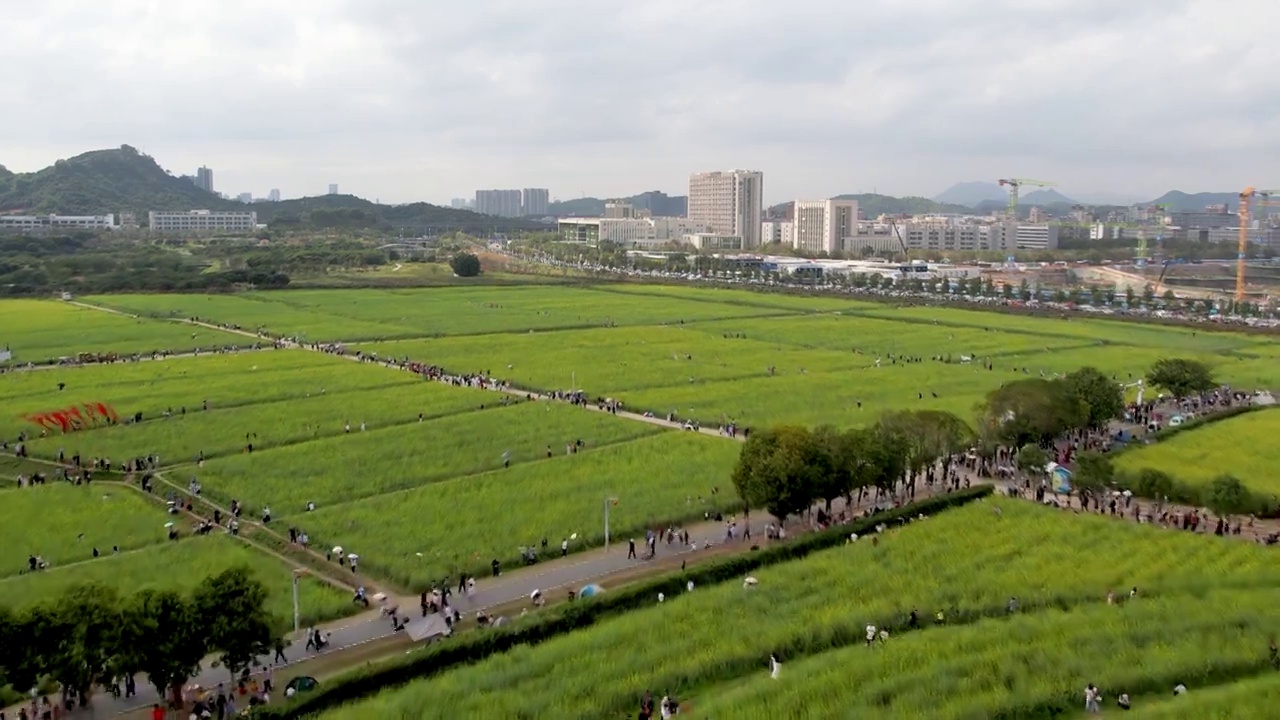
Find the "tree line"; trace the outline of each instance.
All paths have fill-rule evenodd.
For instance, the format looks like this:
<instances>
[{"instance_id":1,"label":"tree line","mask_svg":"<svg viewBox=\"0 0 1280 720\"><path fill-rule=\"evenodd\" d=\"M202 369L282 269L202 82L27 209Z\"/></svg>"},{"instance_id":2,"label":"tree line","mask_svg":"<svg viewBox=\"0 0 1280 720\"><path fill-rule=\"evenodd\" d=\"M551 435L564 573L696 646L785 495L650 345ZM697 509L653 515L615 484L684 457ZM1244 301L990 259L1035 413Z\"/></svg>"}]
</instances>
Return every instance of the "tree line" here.
<instances>
[{"instance_id":1,"label":"tree line","mask_svg":"<svg viewBox=\"0 0 1280 720\"><path fill-rule=\"evenodd\" d=\"M814 428L786 425L753 432L743 445L732 478L736 489L748 507L763 507L779 519L802 512L823 501L828 511L834 500L866 489L890 492L901 482L909 488L940 461L945 475L952 457L969 449L990 458L999 447L1015 449L1018 466L1028 472L1044 473L1054 441L1073 431L1102 430L1126 411L1122 384L1093 367L1085 367L1059 378L1027 378L1009 382L990 392L977 409L976 427L950 412L933 410L888 412L869 426L844 430L827 425ZM1180 398L1216 388L1210 370L1199 362L1177 358L1158 360L1147 373L1146 382ZM1096 491L1111 485L1116 476L1108 458L1097 453L1080 453L1074 477L1083 492Z\"/></svg>"},{"instance_id":2,"label":"tree line","mask_svg":"<svg viewBox=\"0 0 1280 720\"><path fill-rule=\"evenodd\" d=\"M51 683L61 688L63 702L87 707L94 685L113 686L113 680L144 673L159 695L179 699L182 687L201 670L201 664L208 655L217 655L219 665L228 670L233 681L260 656L284 645L280 622L266 611L267 589L243 567L229 569L198 584L190 594L164 589L146 589L124 597L113 588L94 583L72 586L59 597L17 611L0 605L0 682L20 691Z\"/></svg>"}]
</instances>

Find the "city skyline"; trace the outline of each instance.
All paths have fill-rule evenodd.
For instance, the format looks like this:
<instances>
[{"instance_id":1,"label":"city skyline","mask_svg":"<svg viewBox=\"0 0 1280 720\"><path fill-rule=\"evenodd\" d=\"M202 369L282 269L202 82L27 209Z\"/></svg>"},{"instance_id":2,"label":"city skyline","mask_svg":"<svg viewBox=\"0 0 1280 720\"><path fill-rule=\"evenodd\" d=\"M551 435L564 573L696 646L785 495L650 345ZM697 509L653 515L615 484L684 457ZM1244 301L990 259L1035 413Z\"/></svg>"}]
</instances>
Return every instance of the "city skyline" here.
<instances>
[{"instance_id":1,"label":"city skyline","mask_svg":"<svg viewBox=\"0 0 1280 720\"><path fill-rule=\"evenodd\" d=\"M394 203L425 201L445 205L472 187L523 187L525 177L559 189L559 198L618 196L653 187L678 195L689 173L707 167L757 167L771 177L764 203L856 192L932 196L955 182L1012 176L1045 178L1062 188L1153 197L1173 187L1191 192L1275 184L1263 168L1280 161L1280 136L1270 131L1276 86L1266 35L1280 8L1257 0L1241 0L1227 13L1206 0L1010 4L998 7L976 0L928 0L905 7L885 0L853 4L806 0L785 4L745 0L732 7L661 0L622 8L576 0L504 8L501 20L473 5L450 2L287 0L265 7L239 0L209 5L129 1L98 5L52 0L8 19L0 66L10 102L24 111L0 117L0 136L16 139L0 153L0 162L14 172L35 170L85 150L131 144L175 169L211 164L223 189L276 185L322 191L337 176L350 193ZM203 87L229 88L237 104L199 103ZM94 106L94 123L83 122L83 106Z\"/></svg>"}]
</instances>

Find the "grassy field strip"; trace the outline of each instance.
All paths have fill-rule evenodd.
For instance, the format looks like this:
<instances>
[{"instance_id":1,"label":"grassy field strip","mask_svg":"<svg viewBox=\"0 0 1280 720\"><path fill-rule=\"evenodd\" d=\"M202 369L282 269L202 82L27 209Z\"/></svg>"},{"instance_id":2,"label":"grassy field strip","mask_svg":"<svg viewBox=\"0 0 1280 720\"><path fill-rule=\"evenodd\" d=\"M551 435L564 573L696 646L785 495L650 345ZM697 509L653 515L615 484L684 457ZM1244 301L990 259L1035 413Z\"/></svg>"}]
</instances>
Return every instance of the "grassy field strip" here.
<instances>
[{"instance_id":1,"label":"grassy field strip","mask_svg":"<svg viewBox=\"0 0 1280 720\"><path fill-rule=\"evenodd\" d=\"M1160 348L1173 351L1221 352L1274 343L1273 339L1207 329L1175 327L1100 319L1072 317L1059 319L1031 317L967 309L881 305L875 310L859 311L860 315L909 323L924 323L961 328L998 328L1002 332L1084 339L1117 344Z\"/></svg>"},{"instance_id":2,"label":"grassy field strip","mask_svg":"<svg viewBox=\"0 0 1280 720\"><path fill-rule=\"evenodd\" d=\"M30 460L25 460L6 453L0 456L0 480L16 482L18 475L29 476L33 473L39 472L48 475L55 469L46 464Z\"/></svg>"},{"instance_id":3,"label":"grassy field strip","mask_svg":"<svg viewBox=\"0 0 1280 720\"><path fill-rule=\"evenodd\" d=\"M113 406L122 417L142 411L144 422L171 408L176 415L185 407L188 413L198 410L207 399L212 410L286 399L298 399L346 391L422 384L421 380L404 373L392 373L383 368L357 365L338 357L298 350L284 350L259 353L214 355L157 362L89 366L0 376L0 404L5 408L0 417L0 435L9 438L35 427L21 417L27 413L56 410L84 402L102 402ZM65 383L65 389L59 392L59 383Z\"/></svg>"},{"instance_id":4,"label":"grassy field strip","mask_svg":"<svg viewBox=\"0 0 1280 720\"><path fill-rule=\"evenodd\" d=\"M6 299L0 302L0 345L7 345L14 355L10 364L44 361L61 357L71 357L81 352L129 354L165 350L184 351L199 347L206 349L235 345L248 345L245 338L229 333L181 324L131 318L92 310L53 300Z\"/></svg>"},{"instance_id":5,"label":"grassy field strip","mask_svg":"<svg viewBox=\"0 0 1280 720\"><path fill-rule=\"evenodd\" d=\"M783 665L786 676L775 683L761 669L755 678L724 692L694 693L693 716L711 718L835 717L851 708L875 709L875 717L940 719L1038 717L1082 707L1083 688L1090 681L1114 693L1171 688L1180 681L1194 688L1216 678L1266 667L1266 643L1258 628L1280 623L1280 607L1266 600L1267 593L1209 590L1202 597L1199 611L1189 610L1187 596L1148 598L1121 609L1097 605L987 620L968 626L926 630L891 638L889 643L870 649L854 646Z\"/></svg>"},{"instance_id":6,"label":"grassy field strip","mask_svg":"<svg viewBox=\"0 0 1280 720\"><path fill-rule=\"evenodd\" d=\"M370 431L416 423L419 415L434 420L497 405L498 398L482 391L419 380L412 384L399 383L378 389L364 389L312 395L301 399L284 399L191 412L167 417L159 416L139 424L114 426L32 440L28 448L34 456L55 457L59 448L88 457L126 458L158 453L165 464L194 462L202 451L207 460L243 453L248 443L253 443L255 453L305 442L344 435L346 422L356 431L364 422Z\"/></svg>"},{"instance_id":7,"label":"grassy field strip","mask_svg":"<svg viewBox=\"0 0 1280 720\"><path fill-rule=\"evenodd\" d=\"M1013 500L991 500L941 514L892 533L876 545L864 541L756 572L760 586L747 590L731 582L695 591L545 643L508 652L327 715L331 718L370 716L440 717L436 710L454 717L483 709L500 716L593 718L623 716L646 688L687 698L693 690L753 673L764 675L769 652L779 653L785 660L860 641L864 624L900 627L913 607L926 619L941 607L953 618L983 608L999 607L1016 595L1024 608L1070 607L1137 584L1147 598L1178 598L1173 604L1185 612L1188 597L1207 596L1210 586L1232 592L1256 588L1257 609L1280 613L1268 599L1280 585L1280 573L1268 550L1256 546L1173 533L1096 516L1075 516ZM994 635L1013 646L1027 645L1003 632ZM1165 628L1150 628L1148 634L1163 638ZM907 634L925 640L935 631ZM1214 582L1205 584L1205 571L1213 571ZM1109 640L1107 633L1093 633L1102 642ZM564 682L546 683L546 677L563 678Z\"/></svg>"},{"instance_id":8,"label":"grassy field strip","mask_svg":"<svg viewBox=\"0 0 1280 720\"><path fill-rule=\"evenodd\" d=\"M341 545L357 552L371 573L390 578L402 587L420 588L460 571L484 574L495 557L508 569L517 566L519 546L539 543L544 536L556 547L561 539L577 532L574 551L603 541L602 512L606 498L619 498L610 512L615 541L657 523L695 518L710 510L727 510L739 506L726 477L738 452L734 443L693 433L663 433L587 452L445 481L318 510L292 520L309 532L317 546Z\"/></svg>"},{"instance_id":9,"label":"grassy field strip","mask_svg":"<svg viewBox=\"0 0 1280 720\"><path fill-rule=\"evenodd\" d=\"M1147 468L1162 470L1189 484L1206 486L1225 472L1229 472L1257 493L1280 495L1280 478L1276 475L1280 464L1280 407L1242 415L1181 433L1170 439L1123 454L1115 460L1118 469L1134 472Z\"/></svg>"},{"instance_id":10,"label":"grassy field strip","mask_svg":"<svg viewBox=\"0 0 1280 720\"><path fill-rule=\"evenodd\" d=\"M594 291L664 298L674 298L720 304L728 304L786 309L802 313L818 313L866 310L872 310L883 307L880 303L852 299L840 297L795 295L723 288L702 288L680 285L631 284L601 284L590 287Z\"/></svg>"},{"instance_id":11,"label":"grassy field strip","mask_svg":"<svg viewBox=\"0 0 1280 720\"><path fill-rule=\"evenodd\" d=\"M1020 333L927 325L911 327L895 321L847 315L814 315L781 320L743 319L694 324L692 330L716 336L743 334L749 339L803 348L855 352L869 359L889 355L922 357L951 356L958 364L960 356L967 355L978 359L1025 352L1046 352L1076 347L1096 347L1097 343L1082 344L1080 339L1036 336Z\"/></svg>"},{"instance_id":12,"label":"grassy field strip","mask_svg":"<svg viewBox=\"0 0 1280 720\"><path fill-rule=\"evenodd\" d=\"M1276 707L1280 705L1280 675L1269 665L1265 670L1253 677L1211 686L1189 686L1189 692L1182 696L1175 696L1167 689L1148 695L1131 697L1134 709L1124 716L1146 720L1204 720L1208 718L1238 720L1273 720L1276 716ZM1083 719L1098 716L1080 712L1069 717ZM1113 694L1108 700L1115 700Z\"/></svg>"},{"instance_id":13,"label":"grassy field strip","mask_svg":"<svg viewBox=\"0 0 1280 720\"><path fill-rule=\"evenodd\" d=\"M657 426L625 420L559 403L523 403L505 407L495 404L487 410L389 428L322 438L296 445L215 460L189 472L200 479L207 494L216 499L239 499L255 512L263 505L269 505L277 516L286 517L305 511L306 502L315 502L320 509L332 509L336 504L502 467L504 453L509 453L512 464L546 458L548 445L554 457L565 455L565 445L582 439L587 450L665 431Z\"/></svg>"},{"instance_id":14,"label":"grassy field strip","mask_svg":"<svg viewBox=\"0 0 1280 720\"><path fill-rule=\"evenodd\" d=\"M811 350L753 340L714 338L685 326L563 331L551 339L542 334L469 336L434 340L392 342L356 346L386 357L406 357L462 372L489 371L520 386L551 390L578 387L594 394L609 395L628 390L726 380L730 381L752 376L768 378L770 366L780 375L850 369L874 363L874 359L847 352Z\"/></svg>"},{"instance_id":15,"label":"grassy field strip","mask_svg":"<svg viewBox=\"0 0 1280 720\"><path fill-rule=\"evenodd\" d=\"M327 341L346 336L372 339L399 335L405 332L404 328L378 322L358 321L297 308L273 299L275 293L241 293L234 295L121 295L88 297L85 301L105 307L148 316L181 319L197 317L207 321L239 325L242 329L256 332L262 327L279 336L304 338L310 341Z\"/></svg>"},{"instance_id":16,"label":"grassy field strip","mask_svg":"<svg viewBox=\"0 0 1280 720\"><path fill-rule=\"evenodd\" d=\"M644 325L759 315L760 308L668 298L605 294L585 289L545 286L397 290L298 290L234 296L115 296L90 300L152 315L180 317L198 316L251 329L264 326L274 334L301 335L308 341L350 341L409 336L424 337L482 333L522 332L572 326ZM266 298L272 308L249 306L253 298Z\"/></svg>"},{"instance_id":17,"label":"grassy field strip","mask_svg":"<svg viewBox=\"0 0 1280 720\"><path fill-rule=\"evenodd\" d=\"M46 486L11 491L4 494L5 514L14 520L0 524L0 577L15 575L27 571L29 555L39 555L55 568L68 563L91 559L93 548L108 556L113 546L128 550L167 541L164 524L169 519L163 511L135 492L114 484L92 484L88 486L75 486L65 482L50 480Z\"/></svg>"},{"instance_id":18,"label":"grassy field strip","mask_svg":"<svg viewBox=\"0 0 1280 720\"><path fill-rule=\"evenodd\" d=\"M56 566L48 570L0 579L0 594L9 599L10 606L16 610L59 595L72 585L95 582L116 588L122 593L131 593L150 588L163 588L188 591L208 577L237 565L247 566L267 586L269 593L268 607L279 619L292 618L291 568L276 558L265 555L226 535L218 534L202 537L189 537L176 542L165 541L133 552L104 557L61 570ZM300 607L304 624L342 617L352 612L349 594L313 577L304 577L300 584Z\"/></svg>"}]
</instances>

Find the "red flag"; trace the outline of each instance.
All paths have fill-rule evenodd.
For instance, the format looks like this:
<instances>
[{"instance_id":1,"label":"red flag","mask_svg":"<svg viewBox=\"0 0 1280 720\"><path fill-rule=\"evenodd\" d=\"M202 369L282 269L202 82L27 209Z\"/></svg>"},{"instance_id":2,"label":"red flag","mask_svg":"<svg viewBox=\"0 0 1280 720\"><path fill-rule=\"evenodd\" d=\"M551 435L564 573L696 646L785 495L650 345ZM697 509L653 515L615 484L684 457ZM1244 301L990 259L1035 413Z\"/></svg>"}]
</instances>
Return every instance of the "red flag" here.
<instances>
[{"instance_id":1,"label":"red flag","mask_svg":"<svg viewBox=\"0 0 1280 720\"><path fill-rule=\"evenodd\" d=\"M70 420L65 412L56 412L52 414L53 420L59 424L64 433L69 431L70 427Z\"/></svg>"}]
</instances>

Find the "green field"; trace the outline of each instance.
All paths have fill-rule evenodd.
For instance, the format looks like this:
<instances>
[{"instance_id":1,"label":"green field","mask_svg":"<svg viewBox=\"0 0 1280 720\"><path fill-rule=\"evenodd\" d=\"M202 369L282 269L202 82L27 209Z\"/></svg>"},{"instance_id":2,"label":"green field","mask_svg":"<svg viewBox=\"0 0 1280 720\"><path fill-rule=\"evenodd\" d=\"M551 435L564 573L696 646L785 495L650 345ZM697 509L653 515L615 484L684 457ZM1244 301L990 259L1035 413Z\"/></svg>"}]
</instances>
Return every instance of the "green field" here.
<instances>
[{"instance_id":1,"label":"green field","mask_svg":"<svg viewBox=\"0 0 1280 720\"><path fill-rule=\"evenodd\" d=\"M59 301L0 299L0 347L7 347L13 354L11 364L32 362L39 363L64 357L73 357L80 352L129 354L168 350L175 352L229 346L247 346L253 344L251 339L225 332L168 322L128 317L85 308Z\"/></svg>"},{"instance_id":2,"label":"green field","mask_svg":"<svg viewBox=\"0 0 1280 720\"><path fill-rule=\"evenodd\" d=\"M80 568L93 562L92 553L96 547L103 555L110 555L113 547L128 551L166 541L167 533L164 525L169 518L159 506L133 490L114 484L95 484L76 486L60 481L49 480L45 486L8 491L3 494L3 514L16 521L0 523L0 577L8 577L27 571L29 555L41 556L53 569L73 564Z\"/></svg>"},{"instance_id":3,"label":"green field","mask_svg":"<svg viewBox=\"0 0 1280 720\"><path fill-rule=\"evenodd\" d=\"M564 456L566 443L582 440L588 450L664 431L656 426L623 420L563 404L525 402L501 408L495 404L488 409L362 432L355 426L350 434L343 433L272 450L239 455L206 463L205 468L186 468L184 473L198 477L209 495L228 501L234 497L255 510L268 504L281 518L303 512L308 501L325 510L336 504L502 467L504 453L509 453L512 464L545 460L548 446L555 456ZM337 506L332 511L341 515L345 510ZM488 400L497 401L496 395L486 394Z\"/></svg>"},{"instance_id":4,"label":"green field","mask_svg":"<svg viewBox=\"0 0 1280 720\"><path fill-rule=\"evenodd\" d=\"M307 341L349 341L627 325L643 325L746 316L785 313L784 309L594 291L589 289L537 286L408 289L400 290L312 290L248 293L233 296L127 295L89 298L93 302L146 315L183 318L197 316L252 329L264 328L273 334L304 337Z\"/></svg>"},{"instance_id":5,"label":"green field","mask_svg":"<svg viewBox=\"0 0 1280 720\"><path fill-rule=\"evenodd\" d=\"M292 619L292 577L290 568L274 558L266 556L234 539L224 536L191 537L175 542L168 541L132 552L126 552L71 566L7 577L0 580L0 593L9 607L16 609L54 598L73 585L84 583L99 583L113 587L125 595L149 588L160 588L189 591L208 578L232 567L246 565L269 590L268 609L281 621ZM353 612L349 594L314 578L304 577L299 585L299 603L303 624L337 618Z\"/></svg>"},{"instance_id":6,"label":"green field","mask_svg":"<svg viewBox=\"0 0 1280 720\"><path fill-rule=\"evenodd\" d=\"M300 400L331 393L389 387L406 387L423 382L405 373L398 373L317 353L275 350L109 365L94 365L5 374L0 379L0 437L13 438L24 429L39 434L39 428L21 417L29 413L55 410L86 402L111 404L123 418L142 411L145 423L156 419L169 409L176 415L195 413L208 400L211 411L273 401ZM64 436L68 445L76 435ZM65 388L60 391L57 383L65 383Z\"/></svg>"},{"instance_id":7,"label":"green field","mask_svg":"<svg viewBox=\"0 0 1280 720\"><path fill-rule=\"evenodd\" d=\"M408 587L421 588L457 572L484 573L495 557L510 569L519 558L519 546L538 544L545 536L555 548L561 539L578 534L573 550L603 542L602 511L607 497L619 499L610 512L615 541L656 524L700 517L707 510L739 508L728 479L738 448L729 441L670 430L654 436L565 456L517 465L476 476L461 477L331 507L292 520L309 532L316 546L340 545L361 555L361 567ZM720 489L713 499L712 488Z\"/></svg>"},{"instance_id":8,"label":"green field","mask_svg":"<svg viewBox=\"0 0 1280 720\"><path fill-rule=\"evenodd\" d=\"M324 714L327 720L370 717L426 718L463 716L617 718L632 716L645 689L681 698L690 716L711 718L858 717L922 718L1038 717L1081 709L1084 685L1095 682L1112 698L1121 690L1142 698L1184 682L1196 692L1214 683L1269 672L1266 643L1280 625L1280 609L1271 598L1280 586L1280 572L1267 548L1170 532L1095 516L1079 516L1011 500L989 500L893 530L876 545L865 540L753 573L760 584L751 590L734 581L695 590L534 646L520 647ZM866 624L892 629L889 641L870 649L863 645ZM768 678L769 654L783 660L779 680ZM907 628L907 617L916 608L922 629ZM1122 600L1117 607L1104 602L1110 590ZM932 616L941 608L947 621L936 627ZM1011 595L1020 601L1015 614L1006 609ZM1137 586L1138 599L1127 601L1127 589Z\"/></svg>"},{"instance_id":9,"label":"green field","mask_svg":"<svg viewBox=\"0 0 1280 720\"><path fill-rule=\"evenodd\" d=\"M1120 455L1116 461L1117 469L1134 473L1145 468L1161 470L1191 486L1207 486L1216 478L1226 473L1232 474L1253 491L1265 494L1280 495L1280 478L1276 476L1280 461L1280 409L1266 409L1211 423L1179 433L1170 439Z\"/></svg>"}]
</instances>

